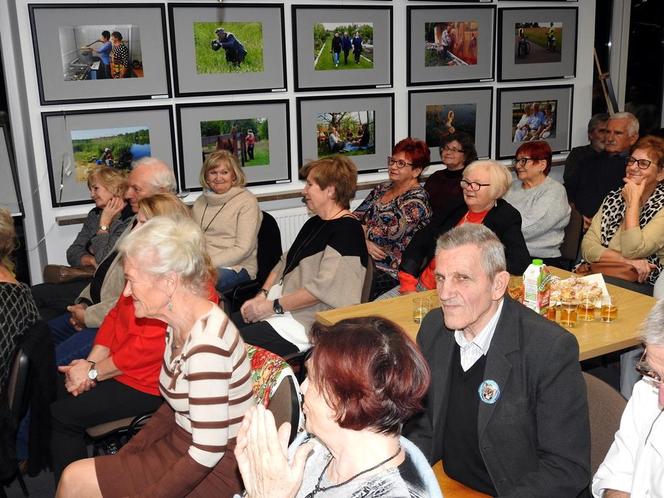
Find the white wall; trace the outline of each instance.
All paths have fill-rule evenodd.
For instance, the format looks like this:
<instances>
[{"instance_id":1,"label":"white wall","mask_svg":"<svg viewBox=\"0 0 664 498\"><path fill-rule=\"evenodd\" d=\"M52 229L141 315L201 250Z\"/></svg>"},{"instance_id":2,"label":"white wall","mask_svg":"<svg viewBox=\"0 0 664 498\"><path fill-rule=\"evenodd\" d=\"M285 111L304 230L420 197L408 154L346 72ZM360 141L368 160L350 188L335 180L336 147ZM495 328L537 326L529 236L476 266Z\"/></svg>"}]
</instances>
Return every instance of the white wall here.
<instances>
[{"instance_id":1,"label":"white wall","mask_svg":"<svg viewBox=\"0 0 664 498\"><path fill-rule=\"evenodd\" d=\"M46 156L41 124L41 112L78 109L93 107L101 109L123 106L125 102L76 105L40 106L27 0L0 0L0 32L10 105L10 111L24 207L32 281L39 281L42 266L47 262L64 263L66 250L81 226L57 226L56 217L86 213L91 206L52 208L48 181ZM586 143L586 125L591 113L592 77L592 55L594 27L595 0L584 0L574 3L548 2L544 1L494 2L497 7L578 6L578 18L577 76L573 79L535 82L507 83L490 82L448 85L443 88L491 86L495 88L519 86L527 87L564 83L572 83L574 87L572 146ZM377 92L395 92L395 137L397 141L408 134L408 90L406 86L406 5L424 5L428 3L399 0L391 0L378 2L341 0L340 5L392 5L394 18L393 88ZM291 151L292 183L251 188L257 194L301 188L302 184L297 178L297 149L296 142L297 126L292 57L291 22L291 5L325 3L312 0L284 0L288 91L278 96L290 99ZM223 96L206 99L212 101L252 101L273 98L272 94L250 94L239 96ZM302 205L296 200L266 203L263 208L270 210ZM361 181L371 181L385 178L384 174L363 174ZM430 2L431 7L449 5L458 8L462 3ZM40 3L76 3L70 0L41 0ZM199 98L185 99L179 98L178 103L203 100ZM159 104L173 103L173 99L160 99ZM442 88L441 84L418 88ZM493 127L495 131L495 101L494 97ZM369 90L352 93L378 93ZM194 200L197 194L191 194L187 200ZM162 2L144 0L145 4ZM495 152L496 147L494 142L491 148ZM141 101L131 105L143 105ZM260 3L275 3L264 0Z\"/></svg>"}]
</instances>

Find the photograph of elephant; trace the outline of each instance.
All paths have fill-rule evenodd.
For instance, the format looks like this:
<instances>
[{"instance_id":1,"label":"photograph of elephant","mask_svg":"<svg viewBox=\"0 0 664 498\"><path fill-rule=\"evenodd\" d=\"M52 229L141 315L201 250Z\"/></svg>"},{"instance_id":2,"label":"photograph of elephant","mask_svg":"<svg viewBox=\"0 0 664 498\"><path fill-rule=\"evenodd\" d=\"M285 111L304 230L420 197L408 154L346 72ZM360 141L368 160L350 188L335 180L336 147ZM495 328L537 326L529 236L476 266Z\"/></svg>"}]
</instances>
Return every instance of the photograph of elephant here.
<instances>
[{"instance_id":1,"label":"photograph of elephant","mask_svg":"<svg viewBox=\"0 0 664 498\"><path fill-rule=\"evenodd\" d=\"M262 23L258 22L193 22L196 69L198 74L239 73L264 72L263 52L264 44Z\"/></svg>"},{"instance_id":2,"label":"photograph of elephant","mask_svg":"<svg viewBox=\"0 0 664 498\"><path fill-rule=\"evenodd\" d=\"M562 44L563 22L528 22L528 23L515 23L515 64L546 63L560 62L562 58Z\"/></svg>"},{"instance_id":3,"label":"photograph of elephant","mask_svg":"<svg viewBox=\"0 0 664 498\"><path fill-rule=\"evenodd\" d=\"M472 103L463 103L461 104L441 104L427 105L425 114L426 118L425 133L425 138L427 145L431 148L439 148L442 139L456 132L463 131L471 137L473 142L475 141L476 121L476 104Z\"/></svg>"},{"instance_id":4,"label":"photograph of elephant","mask_svg":"<svg viewBox=\"0 0 664 498\"><path fill-rule=\"evenodd\" d=\"M77 182L85 183L90 170L99 165L103 165L124 170L130 170L132 162L151 155L150 136L149 128L145 126L135 126L131 127L78 130L71 131L72 145L75 169L75 177Z\"/></svg>"},{"instance_id":5,"label":"photograph of elephant","mask_svg":"<svg viewBox=\"0 0 664 498\"><path fill-rule=\"evenodd\" d=\"M314 70L353 69L370 69L374 68L373 55L373 23L318 23L313 26L314 48Z\"/></svg>"},{"instance_id":6,"label":"photograph of elephant","mask_svg":"<svg viewBox=\"0 0 664 498\"><path fill-rule=\"evenodd\" d=\"M478 40L479 34L479 23L475 21L462 21L458 22L425 22L425 67L469 65L477 65Z\"/></svg>"},{"instance_id":7,"label":"photograph of elephant","mask_svg":"<svg viewBox=\"0 0 664 498\"><path fill-rule=\"evenodd\" d=\"M59 37L62 67L65 81L137 78L143 77L143 69L140 38L138 25L85 25L81 26L59 26Z\"/></svg>"},{"instance_id":8,"label":"photograph of elephant","mask_svg":"<svg viewBox=\"0 0 664 498\"><path fill-rule=\"evenodd\" d=\"M375 111L351 111L353 112L320 113L316 118L318 159L336 154L342 154L351 156L375 154Z\"/></svg>"},{"instance_id":9,"label":"photograph of elephant","mask_svg":"<svg viewBox=\"0 0 664 498\"><path fill-rule=\"evenodd\" d=\"M206 159L209 154L217 150L227 150L236 156L243 167L254 166L264 166L270 164L268 122L267 118L254 118L250 119L204 121L200 122L202 153L202 161Z\"/></svg>"},{"instance_id":10,"label":"photograph of elephant","mask_svg":"<svg viewBox=\"0 0 664 498\"><path fill-rule=\"evenodd\" d=\"M512 107L512 130L513 142L516 143L533 140L541 140L552 139L556 137L556 122L557 100L544 100L546 101L522 102L515 102Z\"/></svg>"}]
</instances>

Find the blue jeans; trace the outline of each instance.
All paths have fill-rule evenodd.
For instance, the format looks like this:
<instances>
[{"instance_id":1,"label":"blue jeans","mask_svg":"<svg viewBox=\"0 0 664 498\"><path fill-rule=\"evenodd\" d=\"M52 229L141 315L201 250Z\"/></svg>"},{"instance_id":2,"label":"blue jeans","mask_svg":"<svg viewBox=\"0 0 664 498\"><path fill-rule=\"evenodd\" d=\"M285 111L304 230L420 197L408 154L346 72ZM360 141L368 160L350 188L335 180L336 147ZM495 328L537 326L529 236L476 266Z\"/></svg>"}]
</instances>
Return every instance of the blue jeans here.
<instances>
[{"instance_id":1,"label":"blue jeans","mask_svg":"<svg viewBox=\"0 0 664 498\"><path fill-rule=\"evenodd\" d=\"M56 365L68 365L73 359L86 358L91 350L98 328L85 328L78 332L69 322L70 314L66 313L59 317L49 321L48 324L51 331L55 346L56 360Z\"/></svg>"},{"instance_id":2,"label":"blue jeans","mask_svg":"<svg viewBox=\"0 0 664 498\"><path fill-rule=\"evenodd\" d=\"M339 65L340 53L336 52L333 52L333 61L335 65Z\"/></svg>"},{"instance_id":3,"label":"blue jeans","mask_svg":"<svg viewBox=\"0 0 664 498\"><path fill-rule=\"evenodd\" d=\"M246 282L251 280L247 271L243 267L238 273L231 269L221 267L217 269L218 275L216 286L217 290L222 293L232 289L241 283Z\"/></svg>"}]
</instances>

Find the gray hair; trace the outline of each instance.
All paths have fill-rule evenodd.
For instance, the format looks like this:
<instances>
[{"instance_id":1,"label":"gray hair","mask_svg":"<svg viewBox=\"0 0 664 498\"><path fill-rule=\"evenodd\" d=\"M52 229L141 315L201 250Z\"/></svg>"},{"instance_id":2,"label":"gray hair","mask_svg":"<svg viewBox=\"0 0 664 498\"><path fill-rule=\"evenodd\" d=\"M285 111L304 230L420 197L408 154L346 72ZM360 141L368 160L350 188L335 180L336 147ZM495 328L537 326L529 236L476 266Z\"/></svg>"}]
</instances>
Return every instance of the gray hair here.
<instances>
[{"instance_id":1,"label":"gray hair","mask_svg":"<svg viewBox=\"0 0 664 498\"><path fill-rule=\"evenodd\" d=\"M186 285L192 289L196 294L206 295L211 276L211 262L206 250L204 234L199 227L191 218L179 216L172 217L166 216L156 216L148 221L141 227L130 232L121 242L119 246L119 251L122 257L130 257L139 259L143 270L155 275L163 275L170 272L178 274Z\"/></svg>"},{"instance_id":2,"label":"gray hair","mask_svg":"<svg viewBox=\"0 0 664 498\"><path fill-rule=\"evenodd\" d=\"M464 177L472 172L474 169L481 168L489 171L491 180L490 178L492 197L495 199L502 198L509 188L512 182L512 176L508 168L499 162L492 160L479 160L473 162L464 169Z\"/></svg>"},{"instance_id":3,"label":"gray hair","mask_svg":"<svg viewBox=\"0 0 664 498\"><path fill-rule=\"evenodd\" d=\"M641 326L640 333L641 339L646 345L664 346L664 299L658 301L653 307L645 319Z\"/></svg>"},{"instance_id":4,"label":"gray hair","mask_svg":"<svg viewBox=\"0 0 664 498\"><path fill-rule=\"evenodd\" d=\"M587 132L590 133L596 129L600 124L608 121L611 116L607 113L595 113L591 118L588 123Z\"/></svg>"},{"instance_id":5,"label":"gray hair","mask_svg":"<svg viewBox=\"0 0 664 498\"><path fill-rule=\"evenodd\" d=\"M133 170L140 168L146 168L151 170L150 181L151 186L155 189L155 193L160 192L166 192L177 193L177 185L175 176L172 169L164 162L157 158L148 156L135 161L132 165Z\"/></svg>"},{"instance_id":6,"label":"gray hair","mask_svg":"<svg viewBox=\"0 0 664 498\"><path fill-rule=\"evenodd\" d=\"M481 224L465 223L448 231L439 237L436 248L436 254L444 250L451 250L466 245L473 245L480 249L481 255L481 264L485 272L488 276L493 277L498 273L506 270L506 262L504 246L492 230Z\"/></svg>"},{"instance_id":7,"label":"gray hair","mask_svg":"<svg viewBox=\"0 0 664 498\"><path fill-rule=\"evenodd\" d=\"M629 112L619 112L615 113L609 117L609 121L613 120L624 119L628 119L627 131L630 136L634 136L639 134L639 122L635 115Z\"/></svg>"}]
</instances>

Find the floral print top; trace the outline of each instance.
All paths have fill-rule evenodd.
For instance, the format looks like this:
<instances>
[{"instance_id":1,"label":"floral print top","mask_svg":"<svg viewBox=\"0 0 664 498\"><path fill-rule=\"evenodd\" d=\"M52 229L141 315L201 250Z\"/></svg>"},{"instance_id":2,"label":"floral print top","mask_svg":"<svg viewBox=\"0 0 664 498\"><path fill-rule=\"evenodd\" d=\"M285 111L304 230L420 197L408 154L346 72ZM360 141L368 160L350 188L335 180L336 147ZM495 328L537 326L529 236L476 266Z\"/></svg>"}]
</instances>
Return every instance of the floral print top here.
<instances>
[{"instance_id":1,"label":"floral print top","mask_svg":"<svg viewBox=\"0 0 664 498\"><path fill-rule=\"evenodd\" d=\"M392 186L391 181L375 187L353 214L366 228L367 238L382 248L387 254L383 260L375 261L376 267L396 279L402 255L415 232L427 224L432 214L427 193L420 185L411 189L387 203L383 203L379 200Z\"/></svg>"}]
</instances>

